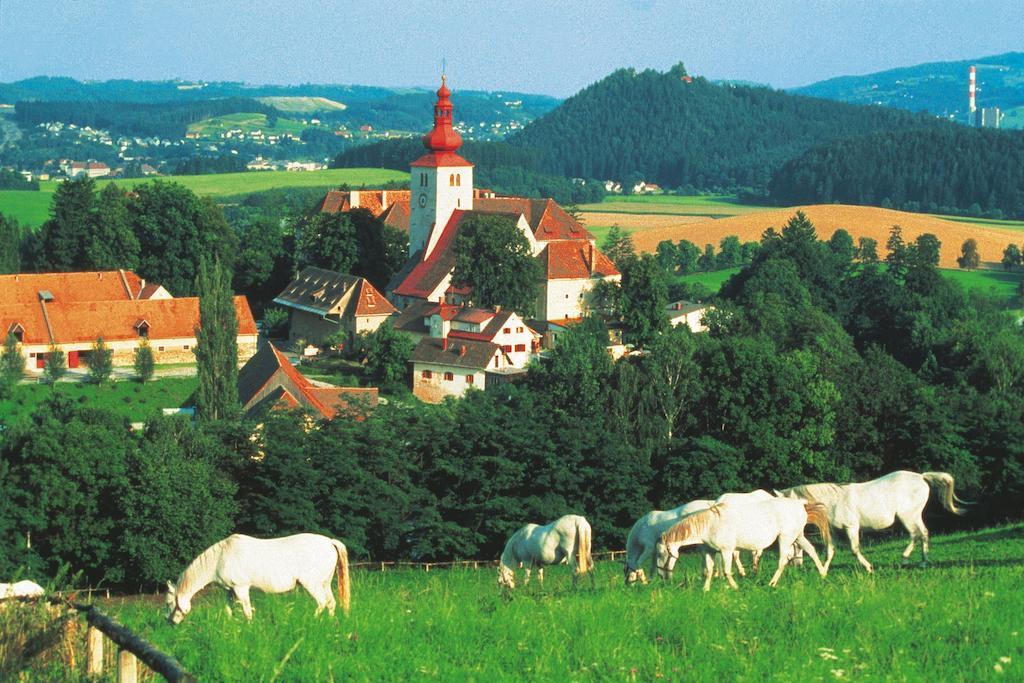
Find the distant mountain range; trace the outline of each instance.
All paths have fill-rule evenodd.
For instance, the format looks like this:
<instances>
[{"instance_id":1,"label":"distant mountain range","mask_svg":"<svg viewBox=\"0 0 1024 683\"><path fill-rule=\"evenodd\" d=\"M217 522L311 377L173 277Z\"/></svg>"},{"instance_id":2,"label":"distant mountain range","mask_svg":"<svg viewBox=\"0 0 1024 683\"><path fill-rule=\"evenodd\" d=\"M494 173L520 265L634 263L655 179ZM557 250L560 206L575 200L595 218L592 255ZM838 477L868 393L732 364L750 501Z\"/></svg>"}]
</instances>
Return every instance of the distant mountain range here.
<instances>
[{"instance_id":1,"label":"distant mountain range","mask_svg":"<svg viewBox=\"0 0 1024 683\"><path fill-rule=\"evenodd\" d=\"M1003 123L1007 127L1024 128L1024 52L1012 52L969 60L929 63L889 70L861 76L843 76L792 89L792 93L858 104L871 104L916 111L924 111L965 123L968 109L968 72L971 65L977 68L977 107L997 106L1008 114Z\"/></svg>"}]
</instances>

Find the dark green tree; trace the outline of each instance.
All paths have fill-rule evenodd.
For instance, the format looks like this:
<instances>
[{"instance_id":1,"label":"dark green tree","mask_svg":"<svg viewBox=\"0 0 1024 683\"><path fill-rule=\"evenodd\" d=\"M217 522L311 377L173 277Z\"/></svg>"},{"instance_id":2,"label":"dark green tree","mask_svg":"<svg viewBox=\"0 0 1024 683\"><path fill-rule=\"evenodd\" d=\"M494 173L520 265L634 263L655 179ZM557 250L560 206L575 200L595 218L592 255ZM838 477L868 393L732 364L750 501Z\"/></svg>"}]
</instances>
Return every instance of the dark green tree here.
<instances>
[{"instance_id":1,"label":"dark green tree","mask_svg":"<svg viewBox=\"0 0 1024 683\"><path fill-rule=\"evenodd\" d=\"M868 237L862 237L858 239L857 256L858 260L864 263L876 263L878 260L877 245L877 241Z\"/></svg>"},{"instance_id":2,"label":"dark green tree","mask_svg":"<svg viewBox=\"0 0 1024 683\"><path fill-rule=\"evenodd\" d=\"M972 270L977 269L980 264L980 255L978 251L976 239L970 238L962 244L961 255L956 259L960 268Z\"/></svg>"},{"instance_id":3,"label":"dark green tree","mask_svg":"<svg viewBox=\"0 0 1024 683\"><path fill-rule=\"evenodd\" d=\"M0 357L0 397L7 397L24 374L25 368L25 358L21 351L18 340L13 333L8 333Z\"/></svg>"},{"instance_id":4,"label":"dark green tree","mask_svg":"<svg viewBox=\"0 0 1024 683\"><path fill-rule=\"evenodd\" d=\"M15 219L0 214L0 274L19 273L21 268L22 230Z\"/></svg>"},{"instance_id":5,"label":"dark green tree","mask_svg":"<svg viewBox=\"0 0 1024 683\"><path fill-rule=\"evenodd\" d=\"M175 296L194 295L197 271L201 258L217 259L231 272L238 249L238 238L226 221L219 207L208 197L200 198L183 186L172 182L154 181L136 186L128 202L129 221L140 245L139 273L148 280L160 283Z\"/></svg>"},{"instance_id":6,"label":"dark green tree","mask_svg":"<svg viewBox=\"0 0 1024 683\"><path fill-rule=\"evenodd\" d=\"M413 339L409 335L395 330L390 322L386 321L373 332L359 334L358 343L359 351L365 362L364 371L367 378L376 384L391 385L402 382L408 375L409 371L408 361L414 347Z\"/></svg>"},{"instance_id":7,"label":"dark green tree","mask_svg":"<svg viewBox=\"0 0 1024 683\"><path fill-rule=\"evenodd\" d=\"M698 263L701 256L701 251L696 245L687 240L680 240L677 245L678 263L678 269L681 274L685 274L698 272Z\"/></svg>"},{"instance_id":8,"label":"dark green tree","mask_svg":"<svg viewBox=\"0 0 1024 683\"><path fill-rule=\"evenodd\" d=\"M700 257L698 261L698 268L704 272L708 272L718 269L717 260L714 251L714 246L711 244L706 244L703 254Z\"/></svg>"},{"instance_id":9,"label":"dark green tree","mask_svg":"<svg viewBox=\"0 0 1024 683\"><path fill-rule=\"evenodd\" d=\"M675 245L669 240L664 240L658 243L656 250L656 257L660 266L670 276L674 274L679 266L679 254Z\"/></svg>"},{"instance_id":10,"label":"dark green tree","mask_svg":"<svg viewBox=\"0 0 1024 683\"><path fill-rule=\"evenodd\" d=\"M138 268L140 245L129 221L126 194L112 183L103 188L94 202L93 217L84 252L84 267L91 270L134 269Z\"/></svg>"},{"instance_id":11,"label":"dark green tree","mask_svg":"<svg viewBox=\"0 0 1024 683\"><path fill-rule=\"evenodd\" d=\"M743 261L742 246L737 236L726 236L721 240L719 251L717 258L717 267L721 269L733 268L742 265Z\"/></svg>"},{"instance_id":12,"label":"dark green tree","mask_svg":"<svg viewBox=\"0 0 1024 683\"><path fill-rule=\"evenodd\" d=\"M67 373L67 365L66 356L63 349L52 343L46 354L43 375L43 380L47 383L54 385Z\"/></svg>"},{"instance_id":13,"label":"dark green tree","mask_svg":"<svg viewBox=\"0 0 1024 683\"><path fill-rule=\"evenodd\" d=\"M101 336L97 338L92 347L88 360L89 370L88 372L90 380L95 383L99 384L110 378L113 368L112 360L113 352L106 344Z\"/></svg>"},{"instance_id":14,"label":"dark green tree","mask_svg":"<svg viewBox=\"0 0 1024 683\"><path fill-rule=\"evenodd\" d=\"M666 311L668 303L668 289L664 272L652 254L644 254L627 261L621 266L622 272L621 288L622 294L622 320L626 330L626 341L641 347L652 344L657 337L669 327Z\"/></svg>"},{"instance_id":15,"label":"dark green tree","mask_svg":"<svg viewBox=\"0 0 1024 683\"><path fill-rule=\"evenodd\" d=\"M839 261L845 267L852 263L857 255L857 249L855 248L852 236L845 230L841 229L837 229L833 234L829 241L829 246L833 253Z\"/></svg>"},{"instance_id":16,"label":"dark green tree","mask_svg":"<svg viewBox=\"0 0 1024 683\"><path fill-rule=\"evenodd\" d=\"M44 223L40 230L40 263L35 264L39 270L67 271L81 269L85 266L85 246L94 222L94 200L95 182L86 175L80 178L59 184L52 200L49 220Z\"/></svg>"},{"instance_id":17,"label":"dark green tree","mask_svg":"<svg viewBox=\"0 0 1024 683\"><path fill-rule=\"evenodd\" d=\"M138 379L142 384L152 379L154 372L154 358L152 348L147 340L144 340L134 349L133 368Z\"/></svg>"},{"instance_id":18,"label":"dark green tree","mask_svg":"<svg viewBox=\"0 0 1024 683\"><path fill-rule=\"evenodd\" d=\"M197 415L202 421L214 421L233 418L238 415L239 405L237 381L238 375L238 354L237 345L238 323L231 285L230 271L218 261L211 261L204 257L200 261L195 287L200 299L200 326L196 333L196 346L194 350L197 361L198 385L195 396Z\"/></svg>"},{"instance_id":19,"label":"dark green tree","mask_svg":"<svg viewBox=\"0 0 1024 683\"><path fill-rule=\"evenodd\" d=\"M1005 270L1011 270L1017 266L1024 265L1024 255L1021 250L1017 245L1010 243L1003 252L1003 256L1001 262Z\"/></svg>"},{"instance_id":20,"label":"dark green tree","mask_svg":"<svg viewBox=\"0 0 1024 683\"><path fill-rule=\"evenodd\" d=\"M348 213L334 213L318 212L300 221L298 228L298 262L299 268L311 265L345 274L350 274L359 257L359 246L356 235L356 228Z\"/></svg>"},{"instance_id":21,"label":"dark green tree","mask_svg":"<svg viewBox=\"0 0 1024 683\"><path fill-rule=\"evenodd\" d=\"M631 235L616 224L611 227L600 247L601 251L618 267L621 268L623 263L627 260L635 256L635 248L633 244Z\"/></svg>"},{"instance_id":22,"label":"dark green tree","mask_svg":"<svg viewBox=\"0 0 1024 683\"><path fill-rule=\"evenodd\" d=\"M475 305L486 307L501 306L529 318L535 314L540 282L543 276L539 262L533 256L529 242L510 217L496 215L470 216L462 222L455 246L455 261L452 282L458 286L472 287L471 299Z\"/></svg>"},{"instance_id":23,"label":"dark green tree","mask_svg":"<svg viewBox=\"0 0 1024 683\"><path fill-rule=\"evenodd\" d=\"M902 229L899 225L895 225L891 228L889 237L886 244L887 254L885 261L888 266L890 272L898 281L902 281L905 277L908 269L910 256L909 249L902 237Z\"/></svg>"}]
</instances>

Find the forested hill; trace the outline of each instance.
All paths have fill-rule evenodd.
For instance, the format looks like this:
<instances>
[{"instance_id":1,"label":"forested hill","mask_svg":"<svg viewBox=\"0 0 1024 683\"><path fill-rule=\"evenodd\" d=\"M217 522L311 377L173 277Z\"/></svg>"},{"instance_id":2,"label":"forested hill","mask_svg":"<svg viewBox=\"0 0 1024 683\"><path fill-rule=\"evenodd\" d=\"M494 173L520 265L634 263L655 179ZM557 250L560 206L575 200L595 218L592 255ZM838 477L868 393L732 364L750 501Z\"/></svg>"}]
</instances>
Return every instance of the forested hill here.
<instances>
[{"instance_id":1,"label":"forested hill","mask_svg":"<svg viewBox=\"0 0 1024 683\"><path fill-rule=\"evenodd\" d=\"M858 76L845 76L822 81L792 90L794 93L859 104L876 104L915 111L928 111L934 114L955 117L963 121L968 107L968 71L971 64L977 67L977 103L979 107L997 106L1004 110L1011 110L1016 107L1024 107L1024 52L1014 52L971 60L929 63ZM1024 113L1009 117L1004 123L1012 124L1015 118L1024 117ZM1017 127L1024 127L1023 121Z\"/></svg>"},{"instance_id":2,"label":"forested hill","mask_svg":"<svg viewBox=\"0 0 1024 683\"><path fill-rule=\"evenodd\" d=\"M884 108L864 107L792 95L764 87L720 86L701 78L689 78L680 64L666 73L621 69L578 93L509 139L510 144L536 150L545 171L565 176L622 180L643 179L671 187L690 185L700 189L746 186L764 188L772 175L784 162L821 143L878 131L943 125L932 118Z\"/></svg>"},{"instance_id":3,"label":"forested hill","mask_svg":"<svg viewBox=\"0 0 1024 683\"><path fill-rule=\"evenodd\" d=\"M1024 132L974 129L956 126L948 126L936 129L879 133L859 139L838 141L809 151L785 164L771 181L769 189L772 200L782 205L829 203L876 205L906 210L993 217L1024 218Z\"/></svg>"}]
</instances>

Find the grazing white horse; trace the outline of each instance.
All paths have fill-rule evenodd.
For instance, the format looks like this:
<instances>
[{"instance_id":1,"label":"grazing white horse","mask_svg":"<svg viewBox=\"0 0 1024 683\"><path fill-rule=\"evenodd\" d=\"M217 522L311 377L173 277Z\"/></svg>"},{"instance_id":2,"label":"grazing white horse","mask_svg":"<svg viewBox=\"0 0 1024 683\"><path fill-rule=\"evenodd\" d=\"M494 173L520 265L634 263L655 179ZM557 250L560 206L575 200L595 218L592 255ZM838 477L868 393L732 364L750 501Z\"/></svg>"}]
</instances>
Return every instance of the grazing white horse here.
<instances>
[{"instance_id":1,"label":"grazing white horse","mask_svg":"<svg viewBox=\"0 0 1024 683\"><path fill-rule=\"evenodd\" d=\"M724 493L715 500L716 505L729 502L739 504L764 501L774 498L773 494L763 489L759 489L745 493ZM758 571L761 554L761 551L752 551L752 569L755 573ZM737 564L737 568L741 576L745 576L745 571L740 560L739 552L737 552L734 558Z\"/></svg>"},{"instance_id":2,"label":"grazing white horse","mask_svg":"<svg viewBox=\"0 0 1024 683\"><path fill-rule=\"evenodd\" d=\"M910 535L910 542L903 554L904 562L908 562L917 540L921 540L922 566L928 563L929 537L921 516L932 488L937 490L940 502L950 512L960 515L965 513L956 507L956 502L967 504L954 495L954 479L949 473L937 472L916 473L908 471L897 471L867 482L847 484L822 483L803 485L781 490L778 494L791 498L800 498L820 502L827 508L831 526L846 531L852 551L862 566L870 573L874 568L860 551L860 529L879 530L889 528L898 518ZM830 566L834 552L830 545L825 565Z\"/></svg>"},{"instance_id":3,"label":"grazing white horse","mask_svg":"<svg viewBox=\"0 0 1024 683\"><path fill-rule=\"evenodd\" d=\"M732 562L735 551L742 549L758 552L777 542L779 553L779 566L769 583L772 587L777 584L792 554L793 545L798 544L812 557L821 575L825 576L827 571L818 558L813 546L803 536L804 527L810 522L820 529L826 542L830 541L827 513L821 504L795 499L775 499L742 504L729 503L717 504L706 510L687 516L662 535L661 542L670 554L677 555L681 546L702 544L718 552L724 568L725 577L732 588L739 588L732 576ZM714 562L709 553L705 558L705 591L709 591L714 573Z\"/></svg>"},{"instance_id":4,"label":"grazing white horse","mask_svg":"<svg viewBox=\"0 0 1024 683\"><path fill-rule=\"evenodd\" d=\"M291 590L298 584L305 588L317 602L317 615L325 608L333 615L336 604L331 588L331 580L337 568L337 587L343 610L348 614L350 602L350 581L347 550L343 542L321 535L305 533L274 539L259 539L239 534L235 534L211 546L198 556L182 573L176 585L169 582L166 600L169 622L179 624L191 610L191 599L201 589L213 582L227 590L227 610L230 615L232 598L237 598L247 619L252 620L253 610L249 596L250 587L269 593L279 593Z\"/></svg>"},{"instance_id":5,"label":"grazing white horse","mask_svg":"<svg viewBox=\"0 0 1024 683\"><path fill-rule=\"evenodd\" d=\"M0 583L0 599L23 598L31 598L40 597L45 594L45 589L35 582L28 580L24 580L12 583Z\"/></svg>"},{"instance_id":6,"label":"grazing white horse","mask_svg":"<svg viewBox=\"0 0 1024 683\"><path fill-rule=\"evenodd\" d=\"M648 580L643 567L648 560L652 561L651 572L652 577L657 571L664 579L669 579L678 556L668 554L659 543L660 536L686 516L710 508L714 501L706 500L695 500L671 510L652 510L638 520L631 529L627 537L624 570L626 585L639 581L646 584Z\"/></svg>"},{"instance_id":7,"label":"grazing white horse","mask_svg":"<svg viewBox=\"0 0 1024 683\"><path fill-rule=\"evenodd\" d=\"M521 567L525 569L524 584L529 583L531 568L536 567L538 571L538 579L543 583L543 566L569 562L573 569L573 585L575 586L580 575L586 573L590 574L592 585L595 583L591 553L592 531L590 524L584 517L577 515L566 515L546 525L527 524L510 537L502 553L498 569L498 584L512 590L515 586L514 569Z\"/></svg>"}]
</instances>

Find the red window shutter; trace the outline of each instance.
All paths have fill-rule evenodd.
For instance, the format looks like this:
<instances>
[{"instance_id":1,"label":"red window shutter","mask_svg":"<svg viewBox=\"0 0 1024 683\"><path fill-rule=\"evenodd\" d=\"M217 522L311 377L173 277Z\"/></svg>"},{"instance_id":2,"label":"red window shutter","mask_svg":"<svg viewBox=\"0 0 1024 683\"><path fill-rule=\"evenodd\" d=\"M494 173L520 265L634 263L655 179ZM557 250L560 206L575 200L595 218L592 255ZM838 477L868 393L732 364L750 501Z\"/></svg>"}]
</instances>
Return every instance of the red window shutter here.
<instances>
[{"instance_id":1,"label":"red window shutter","mask_svg":"<svg viewBox=\"0 0 1024 683\"><path fill-rule=\"evenodd\" d=\"M506 353L508 353L512 352L512 348L514 348L510 345L503 345L502 347L502 351Z\"/></svg>"},{"instance_id":2,"label":"red window shutter","mask_svg":"<svg viewBox=\"0 0 1024 683\"><path fill-rule=\"evenodd\" d=\"M466 383L469 384L474 384L474 375L470 374L471 375L466 375Z\"/></svg>"},{"instance_id":3,"label":"red window shutter","mask_svg":"<svg viewBox=\"0 0 1024 683\"><path fill-rule=\"evenodd\" d=\"M516 345L515 346L515 351L518 352L525 352L526 349L525 344L518 344Z\"/></svg>"},{"instance_id":4,"label":"red window shutter","mask_svg":"<svg viewBox=\"0 0 1024 683\"><path fill-rule=\"evenodd\" d=\"M444 379L447 381L452 381L454 377L453 373L451 372L445 372L444 375Z\"/></svg>"},{"instance_id":5,"label":"red window shutter","mask_svg":"<svg viewBox=\"0 0 1024 683\"><path fill-rule=\"evenodd\" d=\"M421 374L422 378L425 379L430 379L432 376L432 372L429 370L423 370Z\"/></svg>"}]
</instances>

